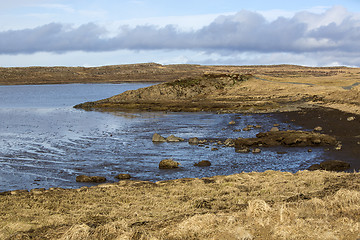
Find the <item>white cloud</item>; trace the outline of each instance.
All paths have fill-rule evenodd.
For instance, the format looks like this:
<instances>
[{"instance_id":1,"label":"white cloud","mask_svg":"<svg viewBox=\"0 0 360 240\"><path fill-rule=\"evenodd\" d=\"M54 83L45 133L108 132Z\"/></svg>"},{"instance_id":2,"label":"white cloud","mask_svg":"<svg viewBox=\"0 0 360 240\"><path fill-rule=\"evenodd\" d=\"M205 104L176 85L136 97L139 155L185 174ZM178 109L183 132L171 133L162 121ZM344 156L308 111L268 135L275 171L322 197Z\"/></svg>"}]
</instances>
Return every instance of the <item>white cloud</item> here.
<instances>
[{"instance_id":1,"label":"white cloud","mask_svg":"<svg viewBox=\"0 0 360 240\"><path fill-rule=\"evenodd\" d=\"M110 27L92 23L75 26L71 26L58 23L53 23L34 28L0 32L0 54L31 54L40 52L61 53L78 51L89 52L106 52L126 50L139 51L191 51L192 55L186 55L172 56L161 61L190 62L194 61L207 62L206 57L211 56L218 62L237 61L243 61L244 57L262 56L262 58L253 57L257 62L270 61L279 61L279 59L296 59L301 62L303 57L307 58L327 54L335 59L319 58L317 62L338 62L347 65L359 65L355 62L354 53L360 55L360 18L358 14L352 13L341 7L334 7L324 11L305 11L297 13L290 17L279 17L272 20L260 13L242 10L238 13L220 16L210 15L206 16L202 25L195 28L184 28L174 24L168 25L161 23L157 25L122 25L118 28L116 23ZM54 5L49 7L62 8L66 11L72 11L61 5ZM214 18L210 24L204 24L206 19ZM174 17L174 22L179 21L179 17ZM200 56L193 53L201 53Z\"/></svg>"}]
</instances>

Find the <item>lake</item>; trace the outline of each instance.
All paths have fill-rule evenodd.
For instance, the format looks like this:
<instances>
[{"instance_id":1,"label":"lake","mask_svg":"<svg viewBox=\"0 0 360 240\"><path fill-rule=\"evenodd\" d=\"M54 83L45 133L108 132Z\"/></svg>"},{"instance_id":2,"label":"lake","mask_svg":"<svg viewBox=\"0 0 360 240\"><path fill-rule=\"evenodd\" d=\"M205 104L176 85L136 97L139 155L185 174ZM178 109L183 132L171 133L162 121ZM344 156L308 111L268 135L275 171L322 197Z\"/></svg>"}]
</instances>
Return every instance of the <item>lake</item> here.
<instances>
[{"instance_id":1,"label":"lake","mask_svg":"<svg viewBox=\"0 0 360 240\"><path fill-rule=\"evenodd\" d=\"M276 114L233 114L145 112L131 113L121 112L109 113L85 111L72 108L76 104L105 98L129 90L152 85L148 83L125 83L123 84L85 84L51 85L0 86L0 191L52 187L75 188L91 185L84 183L76 183L75 178L79 175L94 175L106 177L110 183L116 181L115 176L121 173L129 173L133 179L155 181L189 177L203 177L253 171L278 170L296 172L316 163L324 152L323 148L314 148L311 154L304 148L286 148L286 154L278 154L280 148L264 148L260 154L247 153L247 154L236 153L234 148L211 145L199 146L190 145L186 142L154 144L151 139L154 133L158 133L166 137L172 134L187 139L192 137L221 139L241 137L252 137L260 131L268 131L276 123L280 124L280 129L301 129L301 127L291 123L281 123ZM158 163L165 158L171 158L181 163L181 168L174 170L159 170ZM235 131L251 124L264 126L263 128L250 131ZM192 166L202 160L208 160L213 164L209 167L203 168ZM229 125L229 121L236 121L235 125ZM211 151L215 146L218 151Z\"/></svg>"}]
</instances>

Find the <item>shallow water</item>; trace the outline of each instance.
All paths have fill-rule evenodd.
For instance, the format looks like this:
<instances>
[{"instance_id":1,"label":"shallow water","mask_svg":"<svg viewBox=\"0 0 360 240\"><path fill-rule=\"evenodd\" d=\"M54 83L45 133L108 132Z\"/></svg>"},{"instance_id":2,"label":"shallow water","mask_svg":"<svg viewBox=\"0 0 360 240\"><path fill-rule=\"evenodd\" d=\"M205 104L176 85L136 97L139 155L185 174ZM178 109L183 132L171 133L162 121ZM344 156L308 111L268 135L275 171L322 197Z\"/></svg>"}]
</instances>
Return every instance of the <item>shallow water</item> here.
<instances>
[{"instance_id":1,"label":"shallow water","mask_svg":"<svg viewBox=\"0 0 360 240\"><path fill-rule=\"evenodd\" d=\"M23 189L58 187L74 188L86 185L75 181L77 175L94 175L105 176L109 182L115 181L114 176L120 173L130 173L135 179L155 181L188 177L200 177L238 173L244 171L262 171L270 169L295 172L316 163L324 152L323 148L313 148L311 154L305 148L263 148L260 154L236 154L234 148L206 145L202 147L190 145L186 142L154 144L151 140L152 135L156 132L166 137L172 134L187 139L192 137L205 138L220 138L253 137L257 132L270 130L274 123L279 123L281 129L300 129L299 126L281 123L274 114L255 114L251 115L233 114L193 113L152 113L148 112L136 113L111 113L89 112L72 108L74 104L105 98L130 89L148 86L151 84L72 84L70 85L8 86L0 86L0 191ZM181 168L176 170L158 170L158 163L164 158L172 158L181 163ZM243 128L248 124L264 126L263 128L245 132L234 132L234 130ZM193 164L202 160L210 160L213 166L205 168L194 167ZM219 151L211 151L212 147L217 147ZM233 125L227 124L233 120L237 123ZM280 152L286 151L286 154L277 154Z\"/></svg>"}]
</instances>

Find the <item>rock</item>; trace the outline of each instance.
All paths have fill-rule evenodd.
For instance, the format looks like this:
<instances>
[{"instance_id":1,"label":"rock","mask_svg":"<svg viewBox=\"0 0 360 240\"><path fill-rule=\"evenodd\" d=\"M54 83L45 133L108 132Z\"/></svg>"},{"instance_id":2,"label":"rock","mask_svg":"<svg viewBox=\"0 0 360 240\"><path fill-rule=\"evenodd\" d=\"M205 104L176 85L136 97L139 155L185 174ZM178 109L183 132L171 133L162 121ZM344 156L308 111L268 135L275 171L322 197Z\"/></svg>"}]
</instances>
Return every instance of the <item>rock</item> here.
<instances>
[{"instance_id":1,"label":"rock","mask_svg":"<svg viewBox=\"0 0 360 240\"><path fill-rule=\"evenodd\" d=\"M356 119L353 115L352 117L348 117L347 120L348 121L354 121Z\"/></svg>"},{"instance_id":2,"label":"rock","mask_svg":"<svg viewBox=\"0 0 360 240\"><path fill-rule=\"evenodd\" d=\"M114 177L120 180L130 179L131 177L131 175L129 174L119 174L116 176Z\"/></svg>"},{"instance_id":3,"label":"rock","mask_svg":"<svg viewBox=\"0 0 360 240\"><path fill-rule=\"evenodd\" d=\"M322 131L324 129L322 127L318 126L314 128L314 131Z\"/></svg>"},{"instance_id":4,"label":"rock","mask_svg":"<svg viewBox=\"0 0 360 240\"><path fill-rule=\"evenodd\" d=\"M350 168L350 164L346 162L337 160L327 160L329 161L324 161L319 164L315 164L309 167L308 170L318 170L335 171L344 171Z\"/></svg>"},{"instance_id":5,"label":"rock","mask_svg":"<svg viewBox=\"0 0 360 240\"><path fill-rule=\"evenodd\" d=\"M29 191L27 190L12 190L14 191L10 191L10 195L17 195L29 193Z\"/></svg>"},{"instance_id":6,"label":"rock","mask_svg":"<svg viewBox=\"0 0 360 240\"><path fill-rule=\"evenodd\" d=\"M263 127L261 125L257 125L253 127L259 129Z\"/></svg>"},{"instance_id":7,"label":"rock","mask_svg":"<svg viewBox=\"0 0 360 240\"><path fill-rule=\"evenodd\" d=\"M250 128L247 127L243 128L243 131L250 131L252 129Z\"/></svg>"},{"instance_id":8,"label":"rock","mask_svg":"<svg viewBox=\"0 0 360 240\"><path fill-rule=\"evenodd\" d=\"M196 145L200 143L199 139L196 137L192 138L190 138L188 142L190 143L188 144L191 144Z\"/></svg>"},{"instance_id":9,"label":"rock","mask_svg":"<svg viewBox=\"0 0 360 240\"><path fill-rule=\"evenodd\" d=\"M106 178L105 177L97 176L91 176L81 175L76 177L76 182L91 182L96 183L105 182L106 180Z\"/></svg>"},{"instance_id":10,"label":"rock","mask_svg":"<svg viewBox=\"0 0 360 240\"><path fill-rule=\"evenodd\" d=\"M252 150L252 153L261 153L261 149L257 148L256 148Z\"/></svg>"},{"instance_id":11,"label":"rock","mask_svg":"<svg viewBox=\"0 0 360 240\"><path fill-rule=\"evenodd\" d=\"M45 192L47 190L44 188L34 188L36 189L32 189L31 188L30 193L35 194L41 194Z\"/></svg>"},{"instance_id":12,"label":"rock","mask_svg":"<svg viewBox=\"0 0 360 240\"><path fill-rule=\"evenodd\" d=\"M211 148L211 151L218 151L220 149L213 147L215 148Z\"/></svg>"},{"instance_id":13,"label":"rock","mask_svg":"<svg viewBox=\"0 0 360 240\"><path fill-rule=\"evenodd\" d=\"M155 142L166 142L166 139L160 135L156 133L155 133L152 138L152 141Z\"/></svg>"},{"instance_id":14,"label":"rock","mask_svg":"<svg viewBox=\"0 0 360 240\"><path fill-rule=\"evenodd\" d=\"M232 146L230 147L234 146L234 140L229 138L230 139L226 139L224 143L225 146L230 146L228 147Z\"/></svg>"},{"instance_id":15,"label":"rock","mask_svg":"<svg viewBox=\"0 0 360 240\"><path fill-rule=\"evenodd\" d=\"M175 135L171 135L165 139L167 140L165 141L170 142L179 142L184 141L184 139L179 137L173 136Z\"/></svg>"},{"instance_id":16,"label":"rock","mask_svg":"<svg viewBox=\"0 0 360 240\"><path fill-rule=\"evenodd\" d=\"M276 127L280 126L280 124L273 124L274 127Z\"/></svg>"},{"instance_id":17,"label":"rock","mask_svg":"<svg viewBox=\"0 0 360 240\"><path fill-rule=\"evenodd\" d=\"M230 120L229 125L233 125L237 123L235 121L231 121Z\"/></svg>"},{"instance_id":18,"label":"rock","mask_svg":"<svg viewBox=\"0 0 360 240\"><path fill-rule=\"evenodd\" d=\"M312 141L311 142L316 145L321 144L321 139L319 138L314 138L310 140Z\"/></svg>"},{"instance_id":19,"label":"rock","mask_svg":"<svg viewBox=\"0 0 360 240\"><path fill-rule=\"evenodd\" d=\"M335 148L335 150L340 151L342 148L342 144L338 143Z\"/></svg>"},{"instance_id":20,"label":"rock","mask_svg":"<svg viewBox=\"0 0 360 240\"><path fill-rule=\"evenodd\" d=\"M311 151L312 153L312 149L308 149L309 154Z\"/></svg>"},{"instance_id":21,"label":"rock","mask_svg":"<svg viewBox=\"0 0 360 240\"><path fill-rule=\"evenodd\" d=\"M171 169L178 168L180 164L180 163L177 162L171 159L164 159L166 160L162 160L159 164L159 169Z\"/></svg>"},{"instance_id":22,"label":"rock","mask_svg":"<svg viewBox=\"0 0 360 240\"><path fill-rule=\"evenodd\" d=\"M206 167L211 166L211 162L206 160L202 160L204 161L201 161L197 163L194 164L194 166L202 167Z\"/></svg>"},{"instance_id":23,"label":"rock","mask_svg":"<svg viewBox=\"0 0 360 240\"><path fill-rule=\"evenodd\" d=\"M243 148L239 149L236 149L236 152L239 153L249 153L250 151L250 149L248 148Z\"/></svg>"},{"instance_id":24,"label":"rock","mask_svg":"<svg viewBox=\"0 0 360 240\"><path fill-rule=\"evenodd\" d=\"M270 132L278 132L279 130L279 128L277 127L272 127L270 130Z\"/></svg>"}]
</instances>

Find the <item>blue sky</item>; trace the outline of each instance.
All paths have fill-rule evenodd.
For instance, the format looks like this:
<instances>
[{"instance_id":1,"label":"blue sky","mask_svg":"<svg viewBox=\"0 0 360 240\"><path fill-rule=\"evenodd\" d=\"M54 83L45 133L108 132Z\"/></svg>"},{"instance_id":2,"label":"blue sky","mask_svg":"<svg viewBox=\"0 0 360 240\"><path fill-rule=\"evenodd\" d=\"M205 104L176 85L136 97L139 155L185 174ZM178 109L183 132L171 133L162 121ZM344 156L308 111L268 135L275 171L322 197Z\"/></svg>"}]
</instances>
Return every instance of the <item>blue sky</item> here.
<instances>
[{"instance_id":1,"label":"blue sky","mask_svg":"<svg viewBox=\"0 0 360 240\"><path fill-rule=\"evenodd\" d=\"M0 66L94 66L148 62L155 62L165 64L191 63L198 64L223 64L236 65L271 64L295 64L311 66L334 66L339 65L360 66L360 3L356 0L270 1L260 0L242 1L188 0L176 1L154 0L75 0L13 0L0 3Z\"/></svg>"}]
</instances>

